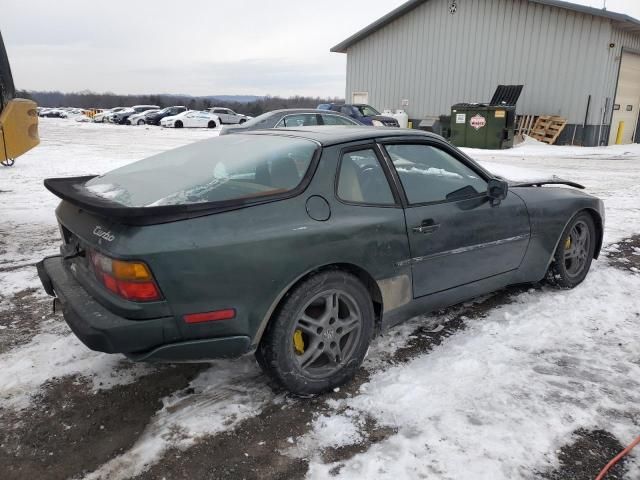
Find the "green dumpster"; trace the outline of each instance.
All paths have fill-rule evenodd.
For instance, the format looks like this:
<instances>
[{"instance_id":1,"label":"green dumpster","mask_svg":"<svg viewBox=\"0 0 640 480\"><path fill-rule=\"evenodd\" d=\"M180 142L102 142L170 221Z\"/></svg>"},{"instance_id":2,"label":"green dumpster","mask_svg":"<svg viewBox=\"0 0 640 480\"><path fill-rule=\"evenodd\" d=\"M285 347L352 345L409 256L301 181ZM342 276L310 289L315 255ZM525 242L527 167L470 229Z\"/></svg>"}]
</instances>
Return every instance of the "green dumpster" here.
<instances>
[{"instance_id":1,"label":"green dumpster","mask_svg":"<svg viewBox=\"0 0 640 480\"><path fill-rule=\"evenodd\" d=\"M451 107L450 140L455 146L489 149L505 149L513 146L515 124L516 118L516 104L524 85L498 85L490 103L459 103Z\"/></svg>"},{"instance_id":2,"label":"green dumpster","mask_svg":"<svg viewBox=\"0 0 640 480\"><path fill-rule=\"evenodd\" d=\"M515 106L496 106L484 104L475 104L461 103L452 106L451 113L451 133L450 140L455 146L488 149L504 149L513 147L515 120Z\"/></svg>"}]
</instances>

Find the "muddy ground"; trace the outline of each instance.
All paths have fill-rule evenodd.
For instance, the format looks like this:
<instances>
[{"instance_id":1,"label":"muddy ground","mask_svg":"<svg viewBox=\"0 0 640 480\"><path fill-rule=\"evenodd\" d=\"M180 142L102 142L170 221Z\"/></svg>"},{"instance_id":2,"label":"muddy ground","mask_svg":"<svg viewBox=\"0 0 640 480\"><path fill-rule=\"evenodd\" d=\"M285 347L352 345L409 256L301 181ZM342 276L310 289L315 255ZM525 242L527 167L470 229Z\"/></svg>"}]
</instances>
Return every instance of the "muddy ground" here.
<instances>
[{"instance_id":1,"label":"muddy ground","mask_svg":"<svg viewBox=\"0 0 640 480\"><path fill-rule=\"evenodd\" d=\"M3 480L81 477L132 446L156 412L162 407L162 399L177 390L189 396L189 382L206 366L194 365L168 365L158 368L134 383L96 392L82 378L68 377L51 380L28 409L17 412L0 409L0 462ZM204 438L186 450L168 450L160 462L141 475L139 479L298 479L304 477L308 466L306 459L296 459L281 453L290 446L291 440L309 431L312 418L327 411L326 400L353 395L368 378L369 372L363 368L355 380L339 391L309 399L290 398L283 404L272 404L255 416L239 423L234 429ZM549 458L557 458L560 468L539 473L540 478L551 480L593 480L604 465L624 447L610 434L603 430L588 431L582 430L575 433L559 451L549 453ZM377 368L383 368L427 354L445 338L465 329L465 319L481 317L497 306L509 302L512 296L523 291L522 287L514 287L497 293L482 302L449 309L441 317L449 320L441 326L428 325L418 328L407 342ZM13 297L14 309L0 319L0 326L9 326L19 315L25 328L4 328L0 337L0 353L24 342L36 331L39 319L50 314L51 302L26 291ZM341 462L394 434L392 429L378 426L372 419L365 419L366 438L360 443L320 452L326 462ZM640 236L636 236L607 252L605 260L623 269L640 273ZM624 460L607 476L608 480L625 478ZM339 473L339 463L333 473Z\"/></svg>"}]
</instances>

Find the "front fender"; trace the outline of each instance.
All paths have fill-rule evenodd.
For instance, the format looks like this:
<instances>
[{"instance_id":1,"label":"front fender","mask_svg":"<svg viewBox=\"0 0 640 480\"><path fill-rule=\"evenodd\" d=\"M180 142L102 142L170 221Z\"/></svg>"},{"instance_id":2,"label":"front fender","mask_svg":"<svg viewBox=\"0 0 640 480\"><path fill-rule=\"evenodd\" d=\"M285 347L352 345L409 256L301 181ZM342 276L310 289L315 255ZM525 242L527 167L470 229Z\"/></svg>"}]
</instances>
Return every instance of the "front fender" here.
<instances>
[{"instance_id":1,"label":"front fender","mask_svg":"<svg viewBox=\"0 0 640 480\"><path fill-rule=\"evenodd\" d=\"M602 244L604 225L604 205L602 200L575 189L548 187L513 187L509 190L522 198L528 209L531 226L531 240L523 261L517 275L516 282L528 282L541 280L545 275L552 260L562 233L575 215L582 211L588 211L593 215L597 231L596 247L594 257L598 257Z\"/></svg>"}]
</instances>

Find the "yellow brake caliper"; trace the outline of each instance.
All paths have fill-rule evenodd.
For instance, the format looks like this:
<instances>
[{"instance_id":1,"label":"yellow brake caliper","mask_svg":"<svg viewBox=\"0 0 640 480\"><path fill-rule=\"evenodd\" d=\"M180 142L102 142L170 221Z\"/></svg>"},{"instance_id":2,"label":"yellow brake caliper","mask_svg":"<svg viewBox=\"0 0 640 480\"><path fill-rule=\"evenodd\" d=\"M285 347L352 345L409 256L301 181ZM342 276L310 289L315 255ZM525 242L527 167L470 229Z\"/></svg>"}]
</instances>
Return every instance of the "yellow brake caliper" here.
<instances>
[{"instance_id":1,"label":"yellow brake caliper","mask_svg":"<svg viewBox=\"0 0 640 480\"><path fill-rule=\"evenodd\" d=\"M571 238L570 236L566 239L564 247L565 249L566 250L567 250L571 248Z\"/></svg>"},{"instance_id":2,"label":"yellow brake caliper","mask_svg":"<svg viewBox=\"0 0 640 480\"><path fill-rule=\"evenodd\" d=\"M296 354L301 355L303 354L305 350L305 346L302 332L300 329L296 329L293 336L293 342Z\"/></svg>"}]
</instances>

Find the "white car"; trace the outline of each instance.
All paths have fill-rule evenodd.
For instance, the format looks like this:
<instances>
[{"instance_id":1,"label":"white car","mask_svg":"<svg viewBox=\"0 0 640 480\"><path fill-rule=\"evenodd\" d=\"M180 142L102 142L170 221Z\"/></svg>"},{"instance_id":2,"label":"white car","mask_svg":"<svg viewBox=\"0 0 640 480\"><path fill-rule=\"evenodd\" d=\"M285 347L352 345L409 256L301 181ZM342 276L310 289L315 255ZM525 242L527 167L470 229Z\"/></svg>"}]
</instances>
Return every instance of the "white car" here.
<instances>
[{"instance_id":1,"label":"white car","mask_svg":"<svg viewBox=\"0 0 640 480\"><path fill-rule=\"evenodd\" d=\"M242 124L251 118L237 113L227 108L217 107L213 107L206 110L216 115L220 118L222 124Z\"/></svg>"},{"instance_id":2,"label":"white car","mask_svg":"<svg viewBox=\"0 0 640 480\"><path fill-rule=\"evenodd\" d=\"M93 117L93 121L98 123L102 123L108 120L106 118L112 114L125 109L127 107L116 107L111 109L105 110L97 114Z\"/></svg>"},{"instance_id":3,"label":"white car","mask_svg":"<svg viewBox=\"0 0 640 480\"><path fill-rule=\"evenodd\" d=\"M220 117L209 112L203 111L188 110L177 115L166 117L161 120L161 126L165 127L184 128L182 127L193 128L217 128L220 124Z\"/></svg>"},{"instance_id":4,"label":"white car","mask_svg":"<svg viewBox=\"0 0 640 480\"><path fill-rule=\"evenodd\" d=\"M127 124L134 125L144 125L146 122L145 115L155 113L161 110L158 109L151 109L144 111L130 115L127 119Z\"/></svg>"}]
</instances>

